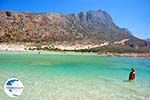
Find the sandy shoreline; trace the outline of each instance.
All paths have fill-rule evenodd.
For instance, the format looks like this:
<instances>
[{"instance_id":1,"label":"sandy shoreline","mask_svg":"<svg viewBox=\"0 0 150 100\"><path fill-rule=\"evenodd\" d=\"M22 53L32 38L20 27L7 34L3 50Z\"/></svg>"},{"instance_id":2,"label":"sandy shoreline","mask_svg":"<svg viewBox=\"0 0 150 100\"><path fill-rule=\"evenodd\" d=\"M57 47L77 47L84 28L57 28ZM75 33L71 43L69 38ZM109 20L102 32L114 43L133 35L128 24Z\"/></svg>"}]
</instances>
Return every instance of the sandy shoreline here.
<instances>
[{"instance_id":1,"label":"sandy shoreline","mask_svg":"<svg viewBox=\"0 0 150 100\"><path fill-rule=\"evenodd\" d=\"M126 57L139 57L146 58L150 58L150 53L112 53L108 52L104 53L101 53L97 52L99 53L89 52L81 52L71 51L73 50L77 50L75 49L76 47L77 46L73 46L73 48L69 47L66 49L69 51L64 51L63 52L64 48L57 51L53 50L49 51L43 50L29 50L29 48L34 47L36 46L27 45L19 44L0 44L0 53L3 54L13 54L11 53L15 54L13 53L18 54L61 54L76 55L89 55L104 56L111 56ZM59 47L62 48L62 46ZM67 49L70 48L72 49Z\"/></svg>"},{"instance_id":2,"label":"sandy shoreline","mask_svg":"<svg viewBox=\"0 0 150 100\"><path fill-rule=\"evenodd\" d=\"M104 53L94 53L90 52L92 53L88 52L79 52L67 51L63 52L65 51L40 51L36 50L36 51L29 50L27 51L0 51L0 54L60 54L64 55L62 54L71 55L76 55L91 56L109 56L116 57L114 56L119 57L126 57L141 58L150 58L150 54L143 54L141 53L142 54L134 53L126 53L122 54L116 53L112 54L114 53L106 53L108 54Z\"/></svg>"},{"instance_id":3,"label":"sandy shoreline","mask_svg":"<svg viewBox=\"0 0 150 100\"><path fill-rule=\"evenodd\" d=\"M105 56L111 56L124 57L130 57L139 58L137 57L144 58L150 58L150 53L98 53L98 55Z\"/></svg>"}]
</instances>

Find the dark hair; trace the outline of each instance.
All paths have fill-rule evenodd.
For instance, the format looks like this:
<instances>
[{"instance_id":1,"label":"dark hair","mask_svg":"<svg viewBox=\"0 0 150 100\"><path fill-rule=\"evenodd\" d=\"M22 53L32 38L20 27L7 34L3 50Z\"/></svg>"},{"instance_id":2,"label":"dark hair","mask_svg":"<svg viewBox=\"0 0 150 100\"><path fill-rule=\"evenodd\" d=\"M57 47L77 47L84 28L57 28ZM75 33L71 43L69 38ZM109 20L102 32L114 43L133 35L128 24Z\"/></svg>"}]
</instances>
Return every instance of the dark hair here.
<instances>
[{"instance_id":1,"label":"dark hair","mask_svg":"<svg viewBox=\"0 0 150 100\"><path fill-rule=\"evenodd\" d=\"M135 69L133 68L130 69L133 71L135 71Z\"/></svg>"}]
</instances>

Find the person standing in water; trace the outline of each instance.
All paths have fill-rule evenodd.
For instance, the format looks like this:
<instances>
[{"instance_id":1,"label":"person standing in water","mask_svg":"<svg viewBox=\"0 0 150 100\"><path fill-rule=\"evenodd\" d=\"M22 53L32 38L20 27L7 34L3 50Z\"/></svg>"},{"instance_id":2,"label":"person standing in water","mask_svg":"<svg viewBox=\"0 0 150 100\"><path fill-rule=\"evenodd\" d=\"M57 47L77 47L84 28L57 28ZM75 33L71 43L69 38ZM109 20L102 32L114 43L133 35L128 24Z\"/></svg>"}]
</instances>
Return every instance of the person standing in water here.
<instances>
[{"instance_id":1,"label":"person standing in water","mask_svg":"<svg viewBox=\"0 0 150 100\"><path fill-rule=\"evenodd\" d=\"M135 80L135 69L133 68L131 68L131 72L129 74L129 81L134 80Z\"/></svg>"}]
</instances>

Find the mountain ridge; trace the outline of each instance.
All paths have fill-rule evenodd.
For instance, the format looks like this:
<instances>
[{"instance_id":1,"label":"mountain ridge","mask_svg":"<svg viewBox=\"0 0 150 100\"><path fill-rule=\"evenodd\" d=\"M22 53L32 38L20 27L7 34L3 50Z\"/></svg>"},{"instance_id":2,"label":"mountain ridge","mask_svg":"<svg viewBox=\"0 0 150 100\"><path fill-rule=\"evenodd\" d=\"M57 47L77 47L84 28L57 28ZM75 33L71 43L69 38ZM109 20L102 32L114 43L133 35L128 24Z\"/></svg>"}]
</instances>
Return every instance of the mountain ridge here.
<instances>
[{"instance_id":1,"label":"mountain ridge","mask_svg":"<svg viewBox=\"0 0 150 100\"><path fill-rule=\"evenodd\" d=\"M27 42L38 43L51 44L58 43L63 45L64 43L73 45L77 43L81 44L85 44L100 45L101 43L108 42L114 45L114 42L119 41L126 39L129 41L125 41L124 45L126 45L126 47L133 48L142 48L146 46L147 46L144 40L139 39L135 37L129 32L125 29L118 27L113 21L112 17L106 12L102 10L92 10L90 11L86 11L75 14L69 14L49 13L38 13L20 12L0 11L0 43L7 42L11 43L12 42Z\"/></svg>"}]
</instances>

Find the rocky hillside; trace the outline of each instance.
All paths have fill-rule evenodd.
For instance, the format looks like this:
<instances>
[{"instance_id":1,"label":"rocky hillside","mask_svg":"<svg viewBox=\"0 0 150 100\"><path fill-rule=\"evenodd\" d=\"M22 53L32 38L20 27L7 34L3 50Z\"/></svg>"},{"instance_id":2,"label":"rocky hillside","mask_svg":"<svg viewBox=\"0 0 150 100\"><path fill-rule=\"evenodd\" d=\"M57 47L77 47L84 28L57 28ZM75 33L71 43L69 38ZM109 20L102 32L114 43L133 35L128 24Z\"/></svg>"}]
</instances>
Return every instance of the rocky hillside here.
<instances>
[{"instance_id":1,"label":"rocky hillside","mask_svg":"<svg viewBox=\"0 0 150 100\"><path fill-rule=\"evenodd\" d=\"M50 14L44 13L31 13L23 12L25 13L16 12L4 11L0 11L0 43L8 42L9 43L22 42L50 44L53 43L64 44L62 43L71 44L76 44L74 43L85 44L99 45L102 43L108 42L114 45L117 44L117 45L122 41L127 39L127 41L123 44L132 48L138 48L147 46L146 42L135 37L128 31L126 29L120 28L113 22L113 20L109 14L104 11L100 10L95 10L97 11L91 11L81 12L77 14L66 14L68 15L51 13Z\"/></svg>"},{"instance_id":2,"label":"rocky hillside","mask_svg":"<svg viewBox=\"0 0 150 100\"><path fill-rule=\"evenodd\" d=\"M146 39L146 41L150 42L150 39Z\"/></svg>"}]
</instances>

